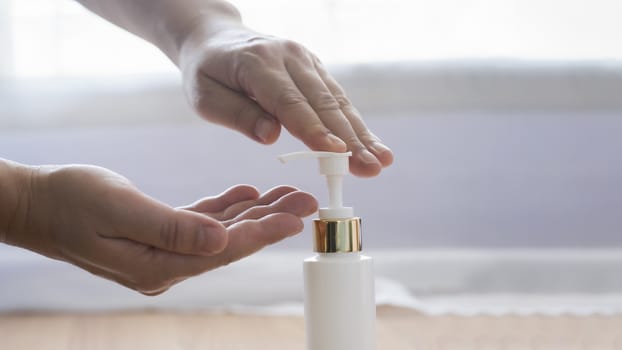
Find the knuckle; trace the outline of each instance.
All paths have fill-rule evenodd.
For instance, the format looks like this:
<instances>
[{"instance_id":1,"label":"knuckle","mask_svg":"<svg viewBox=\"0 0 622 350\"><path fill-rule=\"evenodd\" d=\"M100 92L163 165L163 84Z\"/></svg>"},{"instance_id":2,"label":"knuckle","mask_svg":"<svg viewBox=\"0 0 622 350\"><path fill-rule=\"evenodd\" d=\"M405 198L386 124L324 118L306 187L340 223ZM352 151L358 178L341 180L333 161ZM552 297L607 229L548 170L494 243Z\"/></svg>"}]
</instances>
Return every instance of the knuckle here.
<instances>
[{"instance_id":1,"label":"knuckle","mask_svg":"<svg viewBox=\"0 0 622 350\"><path fill-rule=\"evenodd\" d=\"M318 123L316 124L305 125L301 125L297 128L293 128L289 131L293 134L292 135L300 139L305 140L314 140L318 139L323 138L330 134L330 130L326 128L322 123Z\"/></svg>"},{"instance_id":2,"label":"knuckle","mask_svg":"<svg viewBox=\"0 0 622 350\"><path fill-rule=\"evenodd\" d=\"M253 54L257 57L261 58L270 56L273 51L273 39L269 37L260 36L256 36L247 40L246 52Z\"/></svg>"},{"instance_id":3,"label":"knuckle","mask_svg":"<svg viewBox=\"0 0 622 350\"><path fill-rule=\"evenodd\" d=\"M332 111L340 109L340 104L338 100L331 93L327 92L321 92L316 95L312 103L316 111Z\"/></svg>"},{"instance_id":4,"label":"knuckle","mask_svg":"<svg viewBox=\"0 0 622 350\"><path fill-rule=\"evenodd\" d=\"M166 220L161 224L159 233L161 241L164 247L171 250L175 250L179 247L181 238L179 224L178 220L175 218L171 218Z\"/></svg>"},{"instance_id":5,"label":"knuckle","mask_svg":"<svg viewBox=\"0 0 622 350\"><path fill-rule=\"evenodd\" d=\"M312 61L316 67L323 68L322 66L322 62L320 58L316 55L314 53L310 53L310 56Z\"/></svg>"},{"instance_id":6,"label":"knuckle","mask_svg":"<svg viewBox=\"0 0 622 350\"><path fill-rule=\"evenodd\" d=\"M346 95L342 94L337 94L333 96L336 101L341 109L351 108L352 106L352 104L350 100Z\"/></svg>"},{"instance_id":7,"label":"knuckle","mask_svg":"<svg viewBox=\"0 0 622 350\"><path fill-rule=\"evenodd\" d=\"M215 117L212 111L214 101L218 95L218 90L215 85L208 81L197 80L193 87L186 92L187 99L193 108L200 116L209 121L214 121Z\"/></svg>"},{"instance_id":8,"label":"knuckle","mask_svg":"<svg viewBox=\"0 0 622 350\"><path fill-rule=\"evenodd\" d=\"M265 57L269 55L268 50L265 45L255 44L238 53L236 61L238 67L242 69L246 67L251 67L261 65L264 63Z\"/></svg>"},{"instance_id":9,"label":"knuckle","mask_svg":"<svg viewBox=\"0 0 622 350\"><path fill-rule=\"evenodd\" d=\"M305 104L309 101L305 98L302 94L296 90L292 88L286 88L279 93L277 97L276 104L278 109L288 108ZM279 114L277 110L277 115Z\"/></svg>"},{"instance_id":10,"label":"knuckle","mask_svg":"<svg viewBox=\"0 0 622 350\"><path fill-rule=\"evenodd\" d=\"M357 137L362 141L362 142L368 144L379 141L377 137L366 131L362 133Z\"/></svg>"},{"instance_id":11,"label":"knuckle","mask_svg":"<svg viewBox=\"0 0 622 350\"><path fill-rule=\"evenodd\" d=\"M250 66L263 65L265 61L274 55L274 44L272 38L256 36L249 39L246 42L237 53L236 58L236 62L241 66Z\"/></svg>"},{"instance_id":12,"label":"knuckle","mask_svg":"<svg viewBox=\"0 0 622 350\"><path fill-rule=\"evenodd\" d=\"M251 73L260 67L265 67L269 56L270 56L270 50L265 43L254 43L237 53L233 61L231 74L230 76L230 80L234 81L237 85L245 89L248 89L249 84L248 80Z\"/></svg>"},{"instance_id":13,"label":"knuckle","mask_svg":"<svg viewBox=\"0 0 622 350\"><path fill-rule=\"evenodd\" d=\"M283 39L282 41L282 45L285 49L288 52L297 55L307 55L307 51L305 47L297 42L292 40L287 39Z\"/></svg>"},{"instance_id":14,"label":"knuckle","mask_svg":"<svg viewBox=\"0 0 622 350\"><path fill-rule=\"evenodd\" d=\"M354 152L359 151L366 150L366 147L362 144L360 139L356 136L355 137L354 135L349 137L344 140L348 146L348 149Z\"/></svg>"},{"instance_id":15,"label":"knuckle","mask_svg":"<svg viewBox=\"0 0 622 350\"><path fill-rule=\"evenodd\" d=\"M236 110L234 117L234 127L237 129L244 129L249 123L249 121L253 121L260 117L260 111L253 105L249 103L244 103Z\"/></svg>"}]
</instances>

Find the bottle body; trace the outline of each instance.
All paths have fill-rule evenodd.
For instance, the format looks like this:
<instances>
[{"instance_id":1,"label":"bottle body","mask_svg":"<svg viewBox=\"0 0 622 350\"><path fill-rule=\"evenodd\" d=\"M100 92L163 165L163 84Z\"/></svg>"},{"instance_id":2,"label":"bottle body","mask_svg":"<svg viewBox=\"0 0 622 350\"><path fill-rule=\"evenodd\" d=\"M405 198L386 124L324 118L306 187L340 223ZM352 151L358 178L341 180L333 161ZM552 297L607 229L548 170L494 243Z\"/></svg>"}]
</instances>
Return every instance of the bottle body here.
<instances>
[{"instance_id":1,"label":"bottle body","mask_svg":"<svg viewBox=\"0 0 622 350\"><path fill-rule=\"evenodd\" d=\"M304 274L304 286L305 320L307 350L376 350L376 333L375 324L376 314L374 290L373 260L369 257L362 255L358 252L349 253L320 253L305 260L303 264Z\"/></svg>"}]
</instances>

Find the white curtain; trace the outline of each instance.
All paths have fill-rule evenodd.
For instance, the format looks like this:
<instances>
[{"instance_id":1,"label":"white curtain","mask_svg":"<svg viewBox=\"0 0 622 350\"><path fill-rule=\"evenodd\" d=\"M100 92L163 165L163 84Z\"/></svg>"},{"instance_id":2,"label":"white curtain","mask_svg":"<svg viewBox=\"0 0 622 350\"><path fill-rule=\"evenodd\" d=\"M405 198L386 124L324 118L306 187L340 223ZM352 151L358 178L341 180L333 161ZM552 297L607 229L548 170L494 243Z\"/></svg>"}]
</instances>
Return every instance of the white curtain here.
<instances>
[{"instance_id":1,"label":"white curtain","mask_svg":"<svg viewBox=\"0 0 622 350\"><path fill-rule=\"evenodd\" d=\"M621 84L622 45L618 37L622 30L618 15L622 10L622 1L614 0L479 0L467 1L445 0L230 0L241 9L246 24L260 31L297 40L306 45L330 66L341 63L345 69L333 70L352 97L376 110L387 107L386 101L411 102L390 104L392 109L461 108L468 106L484 109L493 106L527 108L531 106L598 107L620 107L615 88ZM82 124L151 122L155 120L187 120L193 118L182 96L176 68L157 48L92 14L72 0L0 0L0 115L0 128L25 128ZM165 109L153 101L167 101Z\"/></svg>"},{"instance_id":2,"label":"white curtain","mask_svg":"<svg viewBox=\"0 0 622 350\"><path fill-rule=\"evenodd\" d=\"M622 24L618 17L622 10L622 2L615 0L502 0L475 0L471 1L437 0L231 0L240 9L247 24L259 31L300 41L328 63L356 63L365 62L448 59L452 60L495 57L565 60L622 59L622 45L618 42ZM173 72L172 64L152 46L91 14L73 0L0 0L0 73L12 72L18 77L81 76L100 76Z\"/></svg>"},{"instance_id":3,"label":"white curtain","mask_svg":"<svg viewBox=\"0 0 622 350\"><path fill-rule=\"evenodd\" d=\"M0 44L2 48L3 56L11 57L13 64L0 63L5 77L21 78L97 77L139 74L168 73L174 72L174 67L164 55L159 52L155 47L96 16L85 9L78 2L67 0L0 0L0 19L4 18L0 24ZM11 54L3 54L6 47L13 47Z\"/></svg>"},{"instance_id":4,"label":"white curtain","mask_svg":"<svg viewBox=\"0 0 622 350\"><path fill-rule=\"evenodd\" d=\"M12 48L13 50L12 35L10 18L11 8L11 2L7 0L0 0L0 78L9 75L13 69L13 65L12 63L13 57Z\"/></svg>"}]
</instances>

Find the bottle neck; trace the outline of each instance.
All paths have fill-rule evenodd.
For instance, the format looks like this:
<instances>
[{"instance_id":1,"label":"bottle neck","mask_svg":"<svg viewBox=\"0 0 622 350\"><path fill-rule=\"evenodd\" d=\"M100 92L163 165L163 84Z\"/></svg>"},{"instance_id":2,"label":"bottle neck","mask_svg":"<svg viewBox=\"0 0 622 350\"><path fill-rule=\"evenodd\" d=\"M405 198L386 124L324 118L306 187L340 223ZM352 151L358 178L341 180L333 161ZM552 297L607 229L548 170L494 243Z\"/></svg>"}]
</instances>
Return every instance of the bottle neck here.
<instances>
[{"instance_id":1,"label":"bottle neck","mask_svg":"<svg viewBox=\"0 0 622 350\"><path fill-rule=\"evenodd\" d=\"M362 240L361 219L357 217L342 219L314 219L314 251L318 253L349 253L362 251Z\"/></svg>"}]
</instances>

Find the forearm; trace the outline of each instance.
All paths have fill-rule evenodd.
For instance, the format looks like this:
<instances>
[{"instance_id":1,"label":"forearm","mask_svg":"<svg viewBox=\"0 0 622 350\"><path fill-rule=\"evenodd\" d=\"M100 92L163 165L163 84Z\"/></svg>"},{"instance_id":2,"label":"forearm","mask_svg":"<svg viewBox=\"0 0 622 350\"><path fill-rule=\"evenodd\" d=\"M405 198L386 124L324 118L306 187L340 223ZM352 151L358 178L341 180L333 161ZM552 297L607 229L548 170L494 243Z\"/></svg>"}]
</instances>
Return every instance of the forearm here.
<instances>
[{"instance_id":1,"label":"forearm","mask_svg":"<svg viewBox=\"0 0 622 350\"><path fill-rule=\"evenodd\" d=\"M217 31L219 26L234 23L241 23L240 14L234 6L222 0L91 0L77 0L93 12L113 23L137 35L159 47L173 62L177 64L181 47L188 34L199 24L211 26L213 31Z\"/></svg>"}]
</instances>

